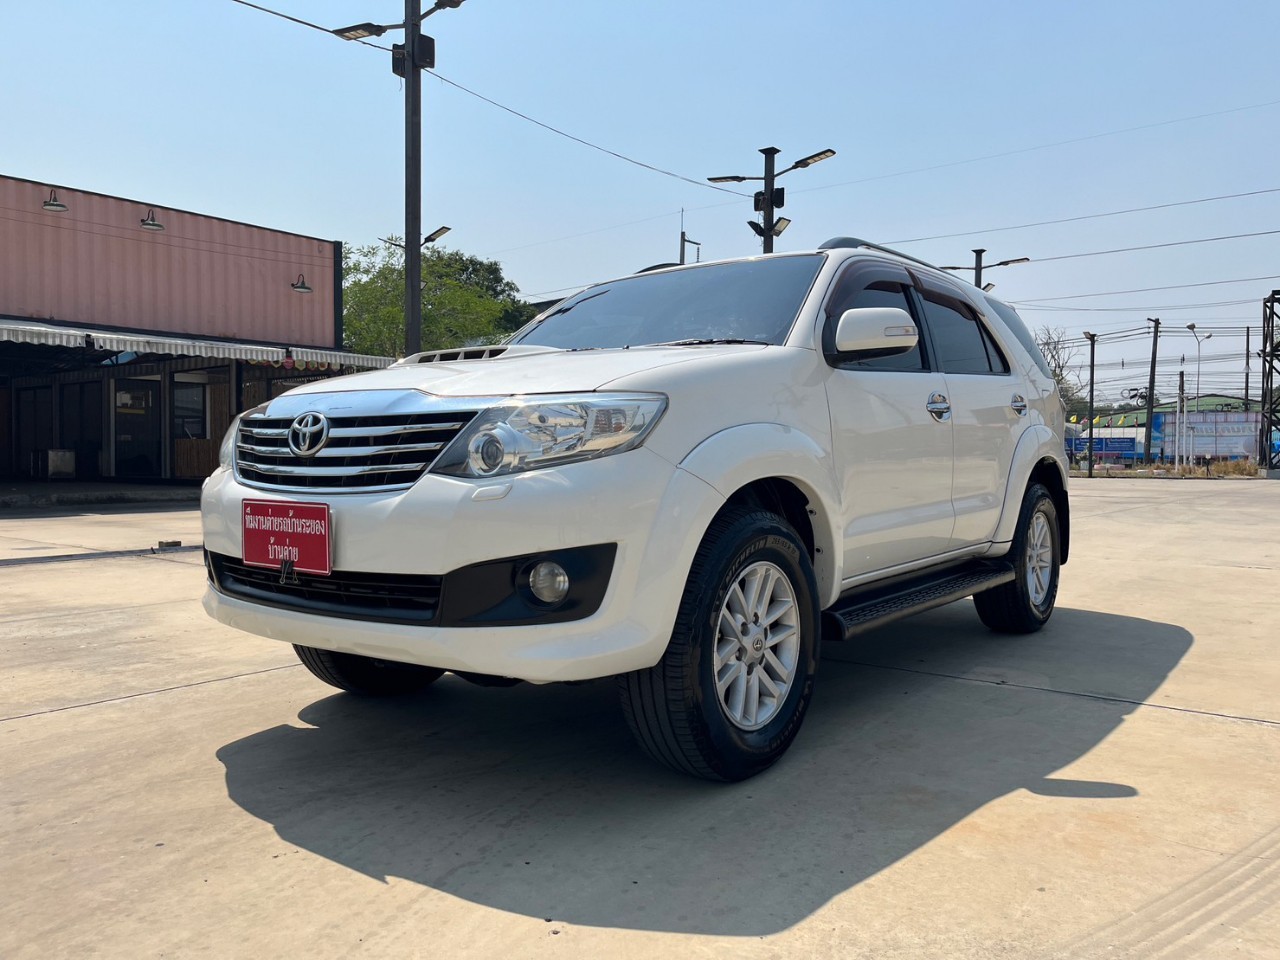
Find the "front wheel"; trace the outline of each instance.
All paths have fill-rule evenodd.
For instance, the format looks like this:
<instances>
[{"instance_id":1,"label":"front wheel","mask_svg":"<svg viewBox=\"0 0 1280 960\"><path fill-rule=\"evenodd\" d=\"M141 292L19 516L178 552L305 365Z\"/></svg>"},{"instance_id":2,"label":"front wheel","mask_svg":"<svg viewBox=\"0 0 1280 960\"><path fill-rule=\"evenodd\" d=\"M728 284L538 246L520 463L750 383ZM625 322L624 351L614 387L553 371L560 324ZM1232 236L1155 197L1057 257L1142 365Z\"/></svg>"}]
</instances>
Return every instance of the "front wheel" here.
<instances>
[{"instance_id":1,"label":"front wheel","mask_svg":"<svg viewBox=\"0 0 1280 960\"><path fill-rule=\"evenodd\" d=\"M1060 536L1056 506L1047 488L1037 483L1029 486L1025 494L1014 539L1008 556L1015 568L1015 580L975 595L973 600L981 621L995 632L1025 634L1039 631L1048 620L1054 608L1058 588L1060 561Z\"/></svg>"},{"instance_id":2,"label":"front wheel","mask_svg":"<svg viewBox=\"0 0 1280 960\"><path fill-rule=\"evenodd\" d=\"M619 676L620 699L629 724L641 747L655 759L678 770L709 779L733 781L749 778L773 764L787 749L798 732L812 694L818 655L816 585L809 555L794 530L779 516L759 509L730 508L715 519L695 557L667 651L654 668Z\"/></svg>"},{"instance_id":3,"label":"front wheel","mask_svg":"<svg viewBox=\"0 0 1280 960\"><path fill-rule=\"evenodd\" d=\"M365 696L393 696L417 692L441 677L443 670L417 665L382 660L364 656L308 647L294 644L293 648L300 661L315 677L339 689Z\"/></svg>"}]
</instances>

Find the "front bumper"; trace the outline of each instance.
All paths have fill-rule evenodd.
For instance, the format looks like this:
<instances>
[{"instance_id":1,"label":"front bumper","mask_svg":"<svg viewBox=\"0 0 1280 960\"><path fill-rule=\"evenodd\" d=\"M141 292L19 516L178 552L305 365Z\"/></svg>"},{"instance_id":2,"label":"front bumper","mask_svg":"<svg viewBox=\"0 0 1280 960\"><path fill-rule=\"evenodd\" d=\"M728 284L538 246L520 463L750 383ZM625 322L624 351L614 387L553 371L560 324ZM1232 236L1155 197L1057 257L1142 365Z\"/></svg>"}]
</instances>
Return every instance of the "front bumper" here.
<instances>
[{"instance_id":1,"label":"front bumper","mask_svg":"<svg viewBox=\"0 0 1280 960\"><path fill-rule=\"evenodd\" d=\"M217 620L251 633L292 643L435 667L544 682L587 679L651 667L664 653L695 550L723 498L710 486L643 447L617 456L493 480L471 481L428 474L407 490L380 494L283 495L241 484L230 471L220 470L205 484L202 503L205 548L212 553L241 558L241 512L244 498L324 502L330 504L332 564L334 571L439 576L504 557L536 554L606 543L618 545L603 599L593 614L566 622L445 627L351 619L279 608L225 594L210 584L204 598L205 609Z\"/></svg>"}]
</instances>

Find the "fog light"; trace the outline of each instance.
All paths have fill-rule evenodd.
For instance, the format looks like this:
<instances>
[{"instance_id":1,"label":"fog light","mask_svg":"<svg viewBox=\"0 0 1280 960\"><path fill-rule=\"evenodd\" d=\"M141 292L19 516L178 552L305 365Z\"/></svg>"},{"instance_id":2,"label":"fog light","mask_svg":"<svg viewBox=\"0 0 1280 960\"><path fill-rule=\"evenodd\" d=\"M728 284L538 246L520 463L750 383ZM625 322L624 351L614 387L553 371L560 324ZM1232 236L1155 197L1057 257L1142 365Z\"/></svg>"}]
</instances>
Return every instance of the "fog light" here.
<instances>
[{"instance_id":1,"label":"fog light","mask_svg":"<svg viewBox=\"0 0 1280 960\"><path fill-rule=\"evenodd\" d=\"M569 589L569 578L563 567L552 561L542 561L533 566L529 575L529 583L530 589L536 598L544 603L553 604L558 603L566 597Z\"/></svg>"}]
</instances>

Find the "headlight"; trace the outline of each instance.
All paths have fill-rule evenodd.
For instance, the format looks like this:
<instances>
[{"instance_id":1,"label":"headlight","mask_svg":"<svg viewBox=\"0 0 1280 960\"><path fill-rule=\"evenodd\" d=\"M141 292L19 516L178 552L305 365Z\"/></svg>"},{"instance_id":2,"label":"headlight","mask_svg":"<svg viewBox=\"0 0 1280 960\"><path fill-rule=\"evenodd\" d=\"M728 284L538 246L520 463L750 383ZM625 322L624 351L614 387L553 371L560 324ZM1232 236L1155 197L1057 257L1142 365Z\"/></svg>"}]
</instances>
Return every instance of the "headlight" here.
<instances>
[{"instance_id":1,"label":"headlight","mask_svg":"<svg viewBox=\"0 0 1280 960\"><path fill-rule=\"evenodd\" d=\"M619 453L638 447L666 409L667 398L659 394L579 394L517 397L481 412L447 447L430 468L432 472L471 478L494 477Z\"/></svg>"}]
</instances>

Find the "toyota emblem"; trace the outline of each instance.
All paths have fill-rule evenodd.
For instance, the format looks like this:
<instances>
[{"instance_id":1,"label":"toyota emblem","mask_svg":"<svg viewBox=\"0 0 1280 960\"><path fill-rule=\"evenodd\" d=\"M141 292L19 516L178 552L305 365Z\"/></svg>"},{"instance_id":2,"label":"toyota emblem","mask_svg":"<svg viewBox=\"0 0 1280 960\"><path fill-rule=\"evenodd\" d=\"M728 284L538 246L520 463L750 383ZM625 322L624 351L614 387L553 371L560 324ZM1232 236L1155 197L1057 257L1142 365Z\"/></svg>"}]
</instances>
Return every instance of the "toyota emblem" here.
<instances>
[{"instance_id":1,"label":"toyota emblem","mask_svg":"<svg viewBox=\"0 0 1280 960\"><path fill-rule=\"evenodd\" d=\"M288 430L288 445L291 452L300 457L312 457L322 449L328 440L330 426L326 417L318 412L307 412L295 418Z\"/></svg>"}]
</instances>

